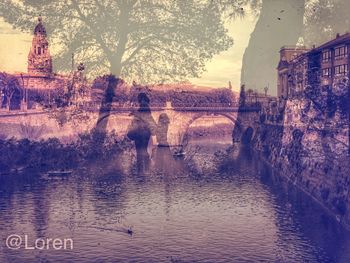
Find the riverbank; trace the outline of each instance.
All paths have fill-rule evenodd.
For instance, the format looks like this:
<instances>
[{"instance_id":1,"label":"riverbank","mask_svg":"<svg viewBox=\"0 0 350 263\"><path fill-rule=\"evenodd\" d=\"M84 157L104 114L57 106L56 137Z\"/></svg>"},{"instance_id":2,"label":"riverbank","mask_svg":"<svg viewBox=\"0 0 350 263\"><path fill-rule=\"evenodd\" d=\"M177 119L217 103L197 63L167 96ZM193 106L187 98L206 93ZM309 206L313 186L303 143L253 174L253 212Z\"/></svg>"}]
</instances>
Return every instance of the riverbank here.
<instances>
[{"instance_id":1,"label":"riverbank","mask_svg":"<svg viewBox=\"0 0 350 263\"><path fill-rule=\"evenodd\" d=\"M272 166L275 171L289 182L297 187L319 203L340 223L350 230L350 190L350 158L345 153L337 155L328 155L326 146L331 147L333 143L329 142L325 143L320 136L308 141L308 134L303 133L300 129L294 129L291 127L284 127L280 125L275 125L263 124L256 132L252 142L252 146L262 157L266 162Z\"/></svg>"},{"instance_id":2,"label":"riverbank","mask_svg":"<svg viewBox=\"0 0 350 263\"><path fill-rule=\"evenodd\" d=\"M79 135L76 141L66 144L62 143L59 139L53 138L37 141L25 139L17 140L15 138L4 140L0 140L0 166L1 174L17 172L23 170L38 170L45 171L55 169L68 169L75 168L87 162L98 160L103 160L119 154L134 147L132 143L126 139L118 137L115 133L106 133L93 130L92 132Z\"/></svg>"}]
</instances>

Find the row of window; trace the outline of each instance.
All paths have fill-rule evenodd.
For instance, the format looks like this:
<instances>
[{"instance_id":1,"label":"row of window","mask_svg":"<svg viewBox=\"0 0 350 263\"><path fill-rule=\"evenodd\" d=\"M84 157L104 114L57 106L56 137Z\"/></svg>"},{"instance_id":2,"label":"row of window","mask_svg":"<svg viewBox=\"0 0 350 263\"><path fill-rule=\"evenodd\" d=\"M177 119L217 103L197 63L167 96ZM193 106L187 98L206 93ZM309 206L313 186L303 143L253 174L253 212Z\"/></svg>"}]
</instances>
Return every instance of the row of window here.
<instances>
[{"instance_id":1,"label":"row of window","mask_svg":"<svg viewBox=\"0 0 350 263\"><path fill-rule=\"evenodd\" d=\"M334 74L337 75L347 75L348 73L348 64L344 64L344 65L335 66L334 69ZM325 68L323 69L322 70L322 76L325 77L331 77L332 73L332 68Z\"/></svg>"},{"instance_id":2,"label":"row of window","mask_svg":"<svg viewBox=\"0 0 350 263\"><path fill-rule=\"evenodd\" d=\"M348 52L348 47L346 46L342 46L334 49L334 58L337 59L341 59L347 56ZM332 53L331 50L325 50L327 51L323 51L322 56L322 62L326 62L330 61L332 57Z\"/></svg>"},{"instance_id":3,"label":"row of window","mask_svg":"<svg viewBox=\"0 0 350 263\"><path fill-rule=\"evenodd\" d=\"M339 47L335 49L335 58L344 57L345 57L345 56L347 53L347 46L341 46L343 47Z\"/></svg>"},{"instance_id":4,"label":"row of window","mask_svg":"<svg viewBox=\"0 0 350 263\"><path fill-rule=\"evenodd\" d=\"M46 52L45 46L40 47L39 45L37 48L36 46L35 53L39 55L47 53Z\"/></svg>"},{"instance_id":5,"label":"row of window","mask_svg":"<svg viewBox=\"0 0 350 263\"><path fill-rule=\"evenodd\" d=\"M344 64L344 65L335 66L335 72L336 76L338 74L344 74L344 76L347 72L348 74L348 64Z\"/></svg>"}]
</instances>

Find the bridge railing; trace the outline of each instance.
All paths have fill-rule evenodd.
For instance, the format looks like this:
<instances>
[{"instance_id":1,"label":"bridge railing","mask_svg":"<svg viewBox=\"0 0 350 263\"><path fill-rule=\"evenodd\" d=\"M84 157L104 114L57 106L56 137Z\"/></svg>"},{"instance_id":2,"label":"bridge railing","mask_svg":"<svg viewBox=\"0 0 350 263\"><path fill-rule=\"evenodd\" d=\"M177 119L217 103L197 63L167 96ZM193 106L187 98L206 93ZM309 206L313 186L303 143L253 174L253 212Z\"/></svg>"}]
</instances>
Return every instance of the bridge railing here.
<instances>
[{"instance_id":1,"label":"bridge railing","mask_svg":"<svg viewBox=\"0 0 350 263\"><path fill-rule=\"evenodd\" d=\"M213 103L215 104L196 105L195 106L186 104L174 106L172 104L169 108L167 105L163 106L157 106L151 105L151 111L156 111L169 109L177 111L196 111L227 112L235 112L239 111L241 112L250 111L248 112L256 111L260 111L261 107L254 105L239 106L237 105L225 105L217 103ZM124 112L131 111L129 112L135 111L140 107L135 103L115 104L115 103L103 105L101 108L101 103L92 101L89 102L85 102L78 105L72 105L66 108L67 110L72 109L77 109L85 111L93 112L100 111L117 111ZM58 108L53 107L51 108L30 109L24 110L0 110L0 116L8 115L29 114L34 114L54 111Z\"/></svg>"}]
</instances>

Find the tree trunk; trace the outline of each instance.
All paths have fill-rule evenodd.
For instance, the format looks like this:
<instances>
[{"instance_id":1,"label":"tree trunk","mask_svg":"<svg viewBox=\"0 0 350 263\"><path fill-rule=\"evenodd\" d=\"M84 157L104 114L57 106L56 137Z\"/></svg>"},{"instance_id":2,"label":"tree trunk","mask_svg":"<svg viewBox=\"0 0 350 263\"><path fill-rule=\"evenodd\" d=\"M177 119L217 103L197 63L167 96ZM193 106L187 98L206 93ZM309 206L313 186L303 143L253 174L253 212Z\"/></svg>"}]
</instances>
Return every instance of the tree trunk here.
<instances>
[{"instance_id":1,"label":"tree trunk","mask_svg":"<svg viewBox=\"0 0 350 263\"><path fill-rule=\"evenodd\" d=\"M121 11L120 16L120 25L123 25L119 33L119 39L116 50L115 55L114 54L110 60L110 69L112 74L115 74L116 77L121 77L122 69L122 62L123 56L125 52L128 41L129 27L129 22L131 12L133 7L136 2L125 2L127 3L122 3L120 7Z\"/></svg>"},{"instance_id":2,"label":"tree trunk","mask_svg":"<svg viewBox=\"0 0 350 263\"><path fill-rule=\"evenodd\" d=\"M13 96L9 97L8 96L7 101L6 110L9 111L10 109L11 102L12 98L11 97Z\"/></svg>"},{"instance_id":3,"label":"tree trunk","mask_svg":"<svg viewBox=\"0 0 350 263\"><path fill-rule=\"evenodd\" d=\"M112 59L110 62L110 73L114 75L119 78L121 74L121 63L120 61L116 61L116 59Z\"/></svg>"},{"instance_id":4,"label":"tree trunk","mask_svg":"<svg viewBox=\"0 0 350 263\"><path fill-rule=\"evenodd\" d=\"M245 51L243 58L241 76L241 84L245 84L248 89L256 89L261 93L264 87L270 85L270 94L276 94L277 88L277 74L276 69L279 59L279 51L282 46L287 45L295 45L300 37L303 26L303 22L305 7L305 0L263 0L260 16L257 22L254 30L250 38L248 46Z\"/></svg>"}]
</instances>

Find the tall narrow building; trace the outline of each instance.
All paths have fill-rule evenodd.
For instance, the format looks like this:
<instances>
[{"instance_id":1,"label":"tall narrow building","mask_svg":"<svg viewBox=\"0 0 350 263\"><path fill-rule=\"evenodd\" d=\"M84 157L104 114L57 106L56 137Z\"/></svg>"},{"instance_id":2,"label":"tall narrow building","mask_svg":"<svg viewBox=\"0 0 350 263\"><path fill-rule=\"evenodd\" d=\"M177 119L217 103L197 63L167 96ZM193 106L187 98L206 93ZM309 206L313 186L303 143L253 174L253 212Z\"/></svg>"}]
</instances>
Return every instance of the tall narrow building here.
<instances>
[{"instance_id":1,"label":"tall narrow building","mask_svg":"<svg viewBox=\"0 0 350 263\"><path fill-rule=\"evenodd\" d=\"M27 72L16 72L11 75L15 76L18 80L19 85L10 99L10 110L23 109L31 109L44 106L52 105L63 96L67 89L72 86L73 77L77 74L76 73L64 74L58 74L53 71L53 64L49 49L49 44L46 29L40 16L38 22L34 29L32 43L28 56ZM83 85L80 83L87 80L83 74L84 67L79 63L79 68L75 71L79 73L79 79L74 79L74 83L76 86Z\"/></svg>"},{"instance_id":2,"label":"tall narrow building","mask_svg":"<svg viewBox=\"0 0 350 263\"><path fill-rule=\"evenodd\" d=\"M28 74L48 75L52 75L52 59L49 50L49 43L48 45L46 30L42 22L42 17L38 17L38 23L34 30L34 34L30 51L28 55Z\"/></svg>"}]
</instances>

